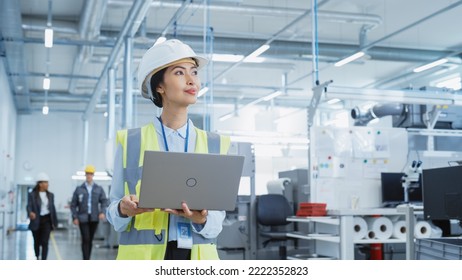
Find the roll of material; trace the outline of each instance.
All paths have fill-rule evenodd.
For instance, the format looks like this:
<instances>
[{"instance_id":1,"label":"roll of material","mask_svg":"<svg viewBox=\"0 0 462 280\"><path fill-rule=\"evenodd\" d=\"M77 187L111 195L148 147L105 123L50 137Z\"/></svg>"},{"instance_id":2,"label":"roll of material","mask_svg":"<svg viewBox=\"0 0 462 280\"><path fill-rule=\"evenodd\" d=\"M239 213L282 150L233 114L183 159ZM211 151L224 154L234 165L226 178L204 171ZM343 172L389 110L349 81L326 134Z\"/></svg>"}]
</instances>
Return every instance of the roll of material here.
<instances>
[{"instance_id":1,"label":"roll of material","mask_svg":"<svg viewBox=\"0 0 462 280\"><path fill-rule=\"evenodd\" d=\"M414 236L417 238L438 238L442 236L442 230L438 227L429 222L425 221L418 221L415 225L414 232Z\"/></svg>"},{"instance_id":2,"label":"roll of material","mask_svg":"<svg viewBox=\"0 0 462 280\"><path fill-rule=\"evenodd\" d=\"M404 220L398 220L394 222L393 223L393 230L392 237L395 238L403 240L407 239L406 238L406 234L407 230L406 223Z\"/></svg>"},{"instance_id":3,"label":"roll of material","mask_svg":"<svg viewBox=\"0 0 462 280\"><path fill-rule=\"evenodd\" d=\"M279 194L283 195L283 192L286 186L288 186L291 182L289 178L279 178L279 179L267 181L267 190L269 194Z\"/></svg>"},{"instance_id":4,"label":"roll of material","mask_svg":"<svg viewBox=\"0 0 462 280\"><path fill-rule=\"evenodd\" d=\"M369 232L368 233L368 238L371 239L386 240L390 238L392 236L393 232L393 224L389 218L385 217L368 217L370 218L366 218L366 220L368 227Z\"/></svg>"},{"instance_id":5,"label":"roll of material","mask_svg":"<svg viewBox=\"0 0 462 280\"><path fill-rule=\"evenodd\" d=\"M366 239L374 239L376 238L375 233L374 231L370 230L368 230L366 235Z\"/></svg>"},{"instance_id":6,"label":"roll of material","mask_svg":"<svg viewBox=\"0 0 462 280\"><path fill-rule=\"evenodd\" d=\"M366 222L364 218L360 217L354 217L354 223L353 228L354 236L354 240L359 240L365 238L368 232L368 227Z\"/></svg>"}]
</instances>

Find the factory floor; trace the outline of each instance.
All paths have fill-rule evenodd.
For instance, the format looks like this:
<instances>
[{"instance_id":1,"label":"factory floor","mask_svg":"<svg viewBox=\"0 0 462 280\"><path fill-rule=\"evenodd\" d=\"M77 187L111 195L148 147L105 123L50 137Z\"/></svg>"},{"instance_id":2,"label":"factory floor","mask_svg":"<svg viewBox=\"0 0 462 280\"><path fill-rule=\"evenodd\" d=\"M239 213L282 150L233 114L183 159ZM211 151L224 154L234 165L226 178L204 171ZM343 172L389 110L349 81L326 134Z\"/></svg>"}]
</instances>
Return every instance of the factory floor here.
<instances>
[{"instance_id":1,"label":"factory floor","mask_svg":"<svg viewBox=\"0 0 462 280\"><path fill-rule=\"evenodd\" d=\"M77 227L73 227L69 229L59 229L52 232L49 242L48 255L48 260L81 260L82 258L80 233ZM16 230L9 232L4 243L4 248L0 255L0 259L9 260L36 260L34 249L34 244L32 232L28 230ZM109 246L106 241L96 236L93 242L93 247L91 255L91 260L115 260L117 253L117 249L113 246Z\"/></svg>"}]
</instances>

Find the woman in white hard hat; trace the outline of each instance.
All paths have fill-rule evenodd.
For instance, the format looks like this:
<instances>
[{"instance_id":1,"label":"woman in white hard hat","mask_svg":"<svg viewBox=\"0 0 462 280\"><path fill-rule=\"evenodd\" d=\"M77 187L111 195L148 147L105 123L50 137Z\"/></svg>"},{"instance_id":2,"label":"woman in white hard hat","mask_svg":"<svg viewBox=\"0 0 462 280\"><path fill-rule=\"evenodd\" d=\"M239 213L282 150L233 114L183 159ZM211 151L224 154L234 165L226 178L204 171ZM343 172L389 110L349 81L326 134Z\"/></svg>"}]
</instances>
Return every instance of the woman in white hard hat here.
<instances>
[{"instance_id":1,"label":"woman in white hard hat","mask_svg":"<svg viewBox=\"0 0 462 280\"><path fill-rule=\"evenodd\" d=\"M49 179L48 175L44 173L38 173L36 180L36 185L28 195L27 211L30 221L29 228L32 232L34 240L34 249L37 260L39 259L46 260L48 252L48 243L51 231L57 228L57 216L54 201L54 194L48 191ZM40 252L40 247L41 249L41 255Z\"/></svg>"},{"instance_id":2,"label":"woman in white hard hat","mask_svg":"<svg viewBox=\"0 0 462 280\"><path fill-rule=\"evenodd\" d=\"M182 203L182 209L145 209L137 207L141 177L140 172L144 150L154 150L180 152L218 153L225 154L229 151L230 138L197 129L188 117L188 106L195 104L200 87L198 72L208 61L198 55L186 44L174 39L151 47L144 55L140 63L138 77L142 96L149 99L158 107L163 108L161 115L148 124L140 128L118 131L117 136L117 149L115 157L114 172L110 196L111 202L107 212L108 221L114 226L115 230L121 233L117 259L218 259L215 240L222 229L222 225L225 215L225 211L194 211L189 209L186 203ZM179 228L183 229L187 226L188 237L176 233Z\"/></svg>"}]
</instances>

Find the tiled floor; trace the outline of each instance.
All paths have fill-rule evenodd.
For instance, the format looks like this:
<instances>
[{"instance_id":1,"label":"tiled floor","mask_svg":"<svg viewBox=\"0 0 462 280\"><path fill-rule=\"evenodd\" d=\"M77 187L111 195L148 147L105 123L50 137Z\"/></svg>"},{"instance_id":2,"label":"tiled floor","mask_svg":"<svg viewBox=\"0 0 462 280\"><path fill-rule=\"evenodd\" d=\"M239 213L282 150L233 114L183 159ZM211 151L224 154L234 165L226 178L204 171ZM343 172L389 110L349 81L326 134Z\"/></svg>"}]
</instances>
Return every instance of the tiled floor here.
<instances>
[{"instance_id":1,"label":"tiled floor","mask_svg":"<svg viewBox=\"0 0 462 280\"><path fill-rule=\"evenodd\" d=\"M53 231L49 241L49 247L48 260L81 260L82 258L80 238L80 234L76 228L70 229L62 229ZM1 251L0 259L9 260L36 260L33 245L33 239L31 231L26 231L11 231L7 236L5 243L5 249ZM117 253L117 248L107 248L110 246L101 238L96 238L93 243L93 246L91 258L93 260L115 260Z\"/></svg>"}]
</instances>

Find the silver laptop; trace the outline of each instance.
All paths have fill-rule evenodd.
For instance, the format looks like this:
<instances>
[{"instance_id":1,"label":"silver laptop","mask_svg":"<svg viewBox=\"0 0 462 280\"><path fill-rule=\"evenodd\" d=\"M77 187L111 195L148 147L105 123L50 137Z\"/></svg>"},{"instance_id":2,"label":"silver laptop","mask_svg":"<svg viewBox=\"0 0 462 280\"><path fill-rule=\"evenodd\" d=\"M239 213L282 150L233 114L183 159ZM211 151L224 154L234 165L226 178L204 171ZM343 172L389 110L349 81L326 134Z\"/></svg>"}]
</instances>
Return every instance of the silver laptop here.
<instances>
[{"instance_id":1,"label":"silver laptop","mask_svg":"<svg viewBox=\"0 0 462 280\"><path fill-rule=\"evenodd\" d=\"M210 210L234 210L245 156L210 154L186 153L151 151L145 151L139 201L139 207L146 208L162 208L181 209L181 204L184 200L190 209L199 210L205 209Z\"/></svg>"}]
</instances>

